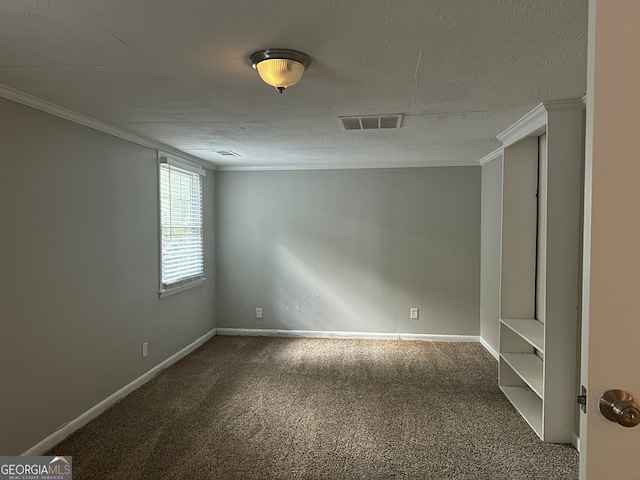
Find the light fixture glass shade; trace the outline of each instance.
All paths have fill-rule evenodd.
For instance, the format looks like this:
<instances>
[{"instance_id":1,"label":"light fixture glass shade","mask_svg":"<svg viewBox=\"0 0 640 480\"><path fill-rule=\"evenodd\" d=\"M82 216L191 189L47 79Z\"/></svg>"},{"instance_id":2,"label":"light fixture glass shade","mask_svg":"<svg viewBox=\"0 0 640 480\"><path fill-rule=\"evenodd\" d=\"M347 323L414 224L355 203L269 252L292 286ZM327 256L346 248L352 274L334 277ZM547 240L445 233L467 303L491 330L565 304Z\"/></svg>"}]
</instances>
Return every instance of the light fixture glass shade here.
<instances>
[{"instance_id":1,"label":"light fixture glass shade","mask_svg":"<svg viewBox=\"0 0 640 480\"><path fill-rule=\"evenodd\" d=\"M255 52L249 58L252 67L257 70L260 76L264 82L276 88L281 93L285 89L297 83L311 63L311 58L305 53L294 50L277 48L279 49L268 49Z\"/></svg>"},{"instance_id":2,"label":"light fixture glass shade","mask_svg":"<svg viewBox=\"0 0 640 480\"><path fill-rule=\"evenodd\" d=\"M260 62L255 66L263 81L277 89L286 88L296 84L301 78L305 70L304 65L295 61L287 59L268 59Z\"/></svg>"}]
</instances>

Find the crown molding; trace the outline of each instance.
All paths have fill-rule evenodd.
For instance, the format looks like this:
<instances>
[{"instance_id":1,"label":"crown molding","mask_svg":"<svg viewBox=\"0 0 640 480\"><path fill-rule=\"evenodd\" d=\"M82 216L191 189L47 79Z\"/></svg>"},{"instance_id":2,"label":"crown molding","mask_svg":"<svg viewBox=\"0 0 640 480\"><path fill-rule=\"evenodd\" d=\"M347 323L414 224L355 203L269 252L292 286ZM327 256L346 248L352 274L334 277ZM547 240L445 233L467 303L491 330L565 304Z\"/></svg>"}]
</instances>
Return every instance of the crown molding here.
<instances>
[{"instance_id":1,"label":"crown molding","mask_svg":"<svg viewBox=\"0 0 640 480\"><path fill-rule=\"evenodd\" d=\"M421 168L446 167L479 167L478 161L471 161L469 162L462 162L448 163L444 162L430 163L403 163L368 164L351 164L347 163L343 164L307 165L294 164L290 165L256 165L234 166L217 166L216 170L232 172L238 171L306 171L329 170L348 170L371 169Z\"/></svg>"},{"instance_id":2,"label":"crown molding","mask_svg":"<svg viewBox=\"0 0 640 480\"><path fill-rule=\"evenodd\" d=\"M577 99L559 100L543 102L542 105L549 111L562 111L583 110L585 109L586 101L586 95L582 97Z\"/></svg>"},{"instance_id":3,"label":"crown molding","mask_svg":"<svg viewBox=\"0 0 640 480\"><path fill-rule=\"evenodd\" d=\"M501 157L503 153L503 147L499 147L499 148L486 155L478 161L479 164L483 166L488 163L496 159L501 158Z\"/></svg>"},{"instance_id":4,"label":"crown molding","mask_svg":"<svg viewBox=\"0 0 640 480\"><path fill-rule=\"evenodd\" d=\"M537 133L542 133L547 123L547 110L544 104L540 104L525 115L506 130L498 135L497 139L503 143L503 147L507 147L512 144L525 137Z\"/></svg>"},{"instance_id":5,"label":"crown molding","mask_svg":"<svg viewBox=\"0 0 640 480\"><path fill-rule=\"evenodd\" d=\"M585 109L586 96L579 99L559 100L544 102L540 104L521 118L506 130L497 136L497 139L503 143L503 147L508 147L523 138L544 133L548 120L548 112L571 111L577 111Z\"/></svg>"},{"instance_id":6,"label":"crown molding","mask_svg":"<svg viewBox=\"0 0 640 480\"><path fill-rule=\"evenodd\" d=\"M0 97L13 101L87 127L136 144L145 147L162 152L181 159L195 163L205 168L212 170L217 169L214 164L193 156L169 146L158 142L153 141L103 122L46 101L4 85L0 84Z\"/></svg>"}]
</instances>

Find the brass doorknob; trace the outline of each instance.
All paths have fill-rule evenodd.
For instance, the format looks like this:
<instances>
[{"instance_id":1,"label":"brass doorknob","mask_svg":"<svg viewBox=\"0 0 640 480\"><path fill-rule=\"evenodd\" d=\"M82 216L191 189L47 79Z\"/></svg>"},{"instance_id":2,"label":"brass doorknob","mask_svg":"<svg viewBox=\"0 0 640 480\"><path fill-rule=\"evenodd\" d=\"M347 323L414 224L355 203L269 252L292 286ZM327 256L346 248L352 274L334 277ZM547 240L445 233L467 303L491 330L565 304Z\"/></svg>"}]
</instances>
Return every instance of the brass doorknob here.
<instances>
[{"instance_id":1,"label":"brass doorknob","mask_svg":"<svg viewBox=\"0 0 640 480\"><path fill-rule=\"evenodd\" d=\"M600 399L599 404L600 412L609 420L617 423L625 427L634 427L640 424L640 408L629 393L621 390L611 390L604 393Z\"/></svg>"}]
</instances>

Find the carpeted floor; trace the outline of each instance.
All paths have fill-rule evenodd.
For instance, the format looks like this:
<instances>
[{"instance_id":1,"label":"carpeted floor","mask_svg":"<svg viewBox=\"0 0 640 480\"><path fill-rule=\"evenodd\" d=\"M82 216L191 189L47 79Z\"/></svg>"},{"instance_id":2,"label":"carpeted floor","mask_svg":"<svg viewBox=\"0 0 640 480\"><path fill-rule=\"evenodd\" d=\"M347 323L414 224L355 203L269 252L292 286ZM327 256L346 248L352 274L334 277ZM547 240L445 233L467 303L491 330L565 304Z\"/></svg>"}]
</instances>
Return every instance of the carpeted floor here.
<instances>
[{"instance_id":1,"label":"carpeted floor","mask_svg":"<svg viewBox=\"0 0 640 480\"><path fill-rule=\"evenodd\" d=\"M497 363L479 344L329 339L302 339L246 337L215 337L192 354L177 363L51 450L48 455L73 455L74 480L133 479L474 479L578 479L578 453L570 446L541 443L497 388Z\"/></svg>"}]
</instances>

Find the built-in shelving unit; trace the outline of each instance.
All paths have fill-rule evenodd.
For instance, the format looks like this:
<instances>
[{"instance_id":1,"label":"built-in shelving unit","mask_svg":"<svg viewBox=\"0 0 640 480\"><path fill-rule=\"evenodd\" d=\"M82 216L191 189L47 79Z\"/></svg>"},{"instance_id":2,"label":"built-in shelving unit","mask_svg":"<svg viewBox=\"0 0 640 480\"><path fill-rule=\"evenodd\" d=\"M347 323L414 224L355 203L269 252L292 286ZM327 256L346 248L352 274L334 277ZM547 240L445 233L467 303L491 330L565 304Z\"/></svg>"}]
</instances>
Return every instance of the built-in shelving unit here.
<instances>
[{"instance_id":1,"label":"built-in shelving unit","mask_svg":"<svg viewBox=\"0 0 640 480\"><path fill-rule=\"evenodd\" d=\"M505 395L543 441L556 443L568 443L573 441L576 386L576 352L579 294L581 185L584 137L584 104L578 100L543 103L498 137L503 143L503 180L500 303L500 338L499 385Z\"/></svg>"},{"instance_id":2,"label":"built-in shelving unit","mask_svg":"<svg viewBox=\"0 0 640 480\"><path fill-rule=\"evenodd\" d=\"M542 437L542 399L528 388L524 387L501 386L501 390L516 408L521 415L536 433L538 436Z\"/></svg>"},{"instance_id":3,"label":"built-in shelving unit","mask_svg":"<svg viewBox=\"0 0 640 480\"><path fill-rule=\"evenodd\" d=\"M539 357L534 354L526 353L502 353L501 358L524 382L537 395L543 399L544 386L543 379L543 362Z\"/></svg>"},{"instance_id":4,"label":"built-in shelving unit","mask_svg":"<svg viewBox=\"0 0 640 480\"><path fill-rule=\"evenodd\" d=\"M521 338L524 340L537 350L542 353L544 352L544 324L536 319L502 319L501 324L508 328Z\"/></svg>"}]
</instances>

